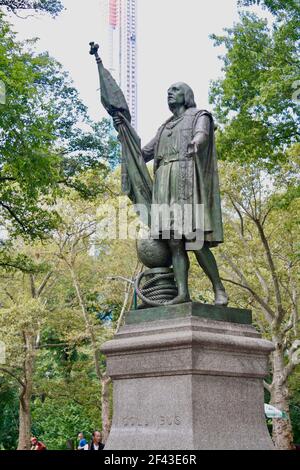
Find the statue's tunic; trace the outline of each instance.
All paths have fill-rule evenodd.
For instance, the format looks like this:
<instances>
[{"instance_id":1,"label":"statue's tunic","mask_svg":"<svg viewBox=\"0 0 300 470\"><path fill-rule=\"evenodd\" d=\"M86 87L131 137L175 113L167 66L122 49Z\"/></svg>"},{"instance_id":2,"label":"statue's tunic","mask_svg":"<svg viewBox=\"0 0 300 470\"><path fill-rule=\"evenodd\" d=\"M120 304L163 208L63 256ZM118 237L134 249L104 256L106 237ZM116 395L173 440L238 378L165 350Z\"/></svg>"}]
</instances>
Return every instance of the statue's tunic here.
<instances>
[{"instance_id":1,"label":"statue's tunic","mask_svg":"<svg viewBox=\"0 0 300 470\"><path fill-rule=\"evenodd\" d=\"M183 220L185 216L191 219L191 226L183 225L183 235L190 239L191 230L187 230L192 226L192 231L200 228L204 229L204 239L211 247L223 242L223 231L218 173L214 134L214 123L211 114L207 111L201 111L195 108L189 108L182 117L169 119L158 131L156 136L143 150L143 156L146 162L154 158L154 169L153 204L162 205L168 205L170 209L170 225L171 231L177 231L176 217L178 217L178 208L180 207ZM188 146L197 133L203 133L207 136L205 145L199 150L197 155L191 157L187 155ZM200 204L202 205L203 217L200 216Z\"/></svg>"}]
</instances>

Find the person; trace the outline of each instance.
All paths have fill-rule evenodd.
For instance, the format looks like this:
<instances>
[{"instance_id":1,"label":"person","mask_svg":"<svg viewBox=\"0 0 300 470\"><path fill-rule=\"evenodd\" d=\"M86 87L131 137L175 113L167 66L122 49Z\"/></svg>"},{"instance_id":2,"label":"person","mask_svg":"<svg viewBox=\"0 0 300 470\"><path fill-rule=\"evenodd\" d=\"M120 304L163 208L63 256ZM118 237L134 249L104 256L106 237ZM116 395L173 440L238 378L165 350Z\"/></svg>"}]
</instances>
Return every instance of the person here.
<instances>
[{"instance_id":1,"label":"person","mask_svg":"<svg viewBox=\"0 0 300 470\"><path fill-rule=\"evenodd\" d=\"M100 431L94 431L92 434L92 439L89 448L89 450L93 450L97 451L102 450L104 449L104 445L102 442L102 435Z\"/></svg>"},{"instance_id":2,"label":"person","mask_svg":"<svg viewBox=\"0 0 300 470\"><path fill-rule=\"evenodd\" d=\"M211 249L223 242L223 230L218 172L214 133L215 126L211 112L197 109L192 89L185 83L180 82L172 85L168 91L168 104L172 115L159 129L154 139L141 150L145 163L154 160L154 177L152 197L152 206L157 207L168 207L170 216L170 236L168 242L172 256L172 262L179 295L169 303L177 304L191 301L188 286L188 275L190 264L187 251L194 251L198 263L212 283L215 299L215 305L227 306L229 299L220 277L218 267ZM186 217L184 212L181 216L182 220L190 220L189 233L185 232L185 227L180 237L176 229L178 222L176 212L176 207L180 207L184 211L190 210ZM202 248L196 248L196 244L187 243L191 235L200 229L204 232L204 242ZM116 130L123 121L120 113L113 118ZM203 211L203 220L202 227L198 227L200 219L199 206ZM159 233L163 236L163 229L159 227Z\"/></svg>"},{"instance_id":3,"label":"person","mask_svg":"<svg viewBox=\"0 0 300 470\"><path fill-rule=\"evenodd\" d=\"M46 447L44 443L40 441L35 437L33 436L31 439L31 450L35 450L40 451L46 450Z\"/></svg>"},{"instance_id":4,"label":"person","mask_svg":"<svg viewBox=\"0 0 300 470\"><path fill-rule=\"evenodd\" d=\"M84 439L84 435L81 431L78 435L79 444L78 445L77 450L84 450L86 445L87 445L87 442L85 438Z\"/></svg>"}]
</instances>

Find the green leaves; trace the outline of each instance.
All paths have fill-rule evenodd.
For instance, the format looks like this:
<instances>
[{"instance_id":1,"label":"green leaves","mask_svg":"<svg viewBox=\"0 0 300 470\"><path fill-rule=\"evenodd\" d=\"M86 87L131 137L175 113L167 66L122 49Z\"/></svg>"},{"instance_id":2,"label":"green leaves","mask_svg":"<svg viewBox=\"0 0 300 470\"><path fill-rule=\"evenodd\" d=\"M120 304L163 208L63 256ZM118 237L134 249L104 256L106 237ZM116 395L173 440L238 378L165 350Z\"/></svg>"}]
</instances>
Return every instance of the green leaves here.
<instances>
[{"instance_id":1,"label":"green leaves","mask_svg":"<svg viewBox=\"0 0 300 470\"><path fill-rule=\"evenodd\" d=\"M109 172L119 162L119 147L112 133L112 126L108 120L95 124L88 118L86 106L82 103L77 92L67 74L62 70L62 66L47 54L37 54L33 52L35 40L19 43L1 13L0 16L0 79L4 82L6 89L6 103L0 106L0 220L12 236L24 235L28 238L45 238L60 220L53 207L57 198L73 187L84 198L94 198L103 191L103 183Z\"/></svg>"},{"instance_id":2,"label":"green leaves","mask_svg":"<svg viewBox=\"0 0 300 470\"><path fill-rule=\"evenodd\" d=\"M13 272L18 270L24 273L32 273L30 274L40 273L46 271L47 265L43 263L38 263L26 254L20 253L15 253L12 251L10 251L11 246L6 246L9 244L5 244L3 248L4 249L0 249L0 266L4 272Z\"/></svg>"},{"instance_id":3,"label":"green leaves","mask_svg":"<svg viewBox=\"0 0 300 470\"><path fill-rule=\"evenodd\" d=\"M33 10L37 12L45 12L51 14L52 16L56 16L63 10L63 6L61 0L0 0L0 7L5 7L9 10L15 13L20 10Z\"/></svg>"},{"instance_id":4,"label":"green leaves","mask_svg":"<svg viewBox=\"0 0 300 470\"><path fill-rule=\"evenodd\" d=\"M268 9L275 15L279 15L283 13L291 13L295 14L300 13L300 8L298 0L238 0L238 4L245 6L260 5Z\"/></svg>"},{"instance_id":5,"label":"green leaves","mask_svg":"<svg viewBox=\"0 0 300 470\"><path fill-rule=\"evenodd\" d=\"M214 105L216 116L221 124L221 128L218 134L218 142L221 158L243 162L259 161L270 169L279 162L284 160L286 148L297 141L300 123L299 112L299 105L292 98L294 84L298 77L299 71L299 62L296 42L299 37L299 23L292 18L286 17L274 22L273 26L253 14L242 12L240 16L240 22L230 29L225 30L227 34L220 37L212 36L216 46L225 45L227 54L222 58L224 65L224 77L211 84L210 99Z\"/></svg>"},{"instance_id":6,"label":"green leaves","mask_svg":"<svg viewBox=\"0 0 300 470\"><path fill-rule=\"evenodd\" d=\"M18 395L16 389L12 385L8 377L0 377L0 406L1 410L0 417L0 449L2 450L13 449L17 447L18 429Z\"/></svg>"},{"instance_id":7,"label":"green leaves","mask_svg":"<svg viewBox=\"0 0 300 470\"><path fill-rule=\"evenodd\" d=\"M58 392L58 398L47 399L43 402L36 398L33 407L33 429L42 441L46 443L49 450L66 450L67 439L70 439L77 444L77 437L78 433L83 431L88 439L90 438L93 430L99 428L99 424L93 416L92 411L96 412L95 407L91 406L82 406L69 399L67 395L64 397L62 393L60 398ZM87 385L86 394L95 394L99 393L96 389Z\"/></svg>"}]
</instances>

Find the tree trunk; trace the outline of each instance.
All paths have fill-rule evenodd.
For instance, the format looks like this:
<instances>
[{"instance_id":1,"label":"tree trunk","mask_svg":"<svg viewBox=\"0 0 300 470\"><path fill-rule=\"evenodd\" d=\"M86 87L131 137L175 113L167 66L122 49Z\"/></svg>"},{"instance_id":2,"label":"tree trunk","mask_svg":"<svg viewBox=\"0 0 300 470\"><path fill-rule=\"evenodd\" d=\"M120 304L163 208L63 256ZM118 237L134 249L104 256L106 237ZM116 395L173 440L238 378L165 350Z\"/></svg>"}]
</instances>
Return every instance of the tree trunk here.
<instances>
[{"instance_id":1,"label":"tree trunk","mask_svg":"<svg viewBox=\"0 0 300 470\"><path fill-rule=\"evenodd\" d=\"M77 295L78 300L80 305L87 330L90 336L91 343L93 351L94 362L96 374L98 379L101 386L101 400L102 412L101 410L102 424L103 438L104 442L105 442L109 434L111 426L110 412L109 401L109 385L112 380L101 372L100 357L100 350L97 344L97 340L93 330L93 326L90 321L87 309L85 303L83 295L81 291L80 285L73 266L68 265L72 276L73 282Z\"/></svg>"},{"instance_id":2,"label":"tree trunk","mask_svg":"<svg viewBox=\"0 0 300 470\"><path fill-rule=\"evenodd\" d=\"M282 348L278 343L272 356L273 368L273 380L271 388L271 404L280 410L285 412L288 418L284 419L274 418L273 423L272 436L276 449L281 450L290 450L294 449L293 438L293 434L289 411L289 395L287 383L283 383L282 379L284 374L284 357Z\"/></svg>"},{"instance_id":3,"label":"tree trunk","mask_svg":"<svg viewBox=\"0 0 300 470\"><path fill-rule=\"evenodd\" d=\"M21 392L20 396L19 415L19 431L18 450L30 450L31 424L31 402L33 383L34 355L34 337L29 333L25 332L23 333L24 339L25 352L24 369L24 385Z\"/></svg>"},{"instance_id":4,"label":"tree trunk","mask_svg":"<svg viewBox=\"0 0 300 470\"><path fill-rule=\"evenodd\" d=\"M26 393L27 397L23 397L20 401L19 410L19 431L18 450L30 450L31 425L30 401L30 397Z\"/></svg>"},{"instance_id":5,"label":"tree trunk","mask_svg":"<svg viewBox=\"0 0 300 470\"><path fill-rule=\"evenodd\" d=\"M102 422L103 440L104 444L106 442L110 432L111 427L110 404L109 400L110 396L109 392L110 390L110 385L111 381L110 377L106 376L105 375L102 379L102 394L101 398L102 410Z\"/></svg>"}]
</instances>

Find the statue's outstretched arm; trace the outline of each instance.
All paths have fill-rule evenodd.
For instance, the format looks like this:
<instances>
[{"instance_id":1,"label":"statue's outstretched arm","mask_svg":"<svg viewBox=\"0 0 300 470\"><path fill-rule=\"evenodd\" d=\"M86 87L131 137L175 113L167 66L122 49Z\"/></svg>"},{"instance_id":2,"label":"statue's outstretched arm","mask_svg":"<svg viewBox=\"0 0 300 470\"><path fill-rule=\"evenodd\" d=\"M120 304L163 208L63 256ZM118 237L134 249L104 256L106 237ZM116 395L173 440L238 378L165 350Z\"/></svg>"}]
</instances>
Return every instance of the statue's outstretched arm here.
<instances>
[{"instance_id":1,"label":"statue's outstretched arm","mask_svg":"<svg viewBox=\"0 0 300 470\"><path fill-rule=\"evenodd\" d=\"M198 137L199 139L200 146L205 146L207 145L209 141L210 131L211 121L209 116L207 115L203 115L198 118L194 131L194 137Z\"/></svg>"},{"instance_id":2,"label":"statue's outstretched arm","mask_svg":"<svg viewBox=\"0 0 300 470\"><path fill-rule=\"evenodd\" d=\"M193 134L193 138L191 142L188 147L188 154L191 155L197 154L209 144L210 134L211 119L208 115L204 114L199 117L194 128Z\"/></svg>"}]
</instances>

